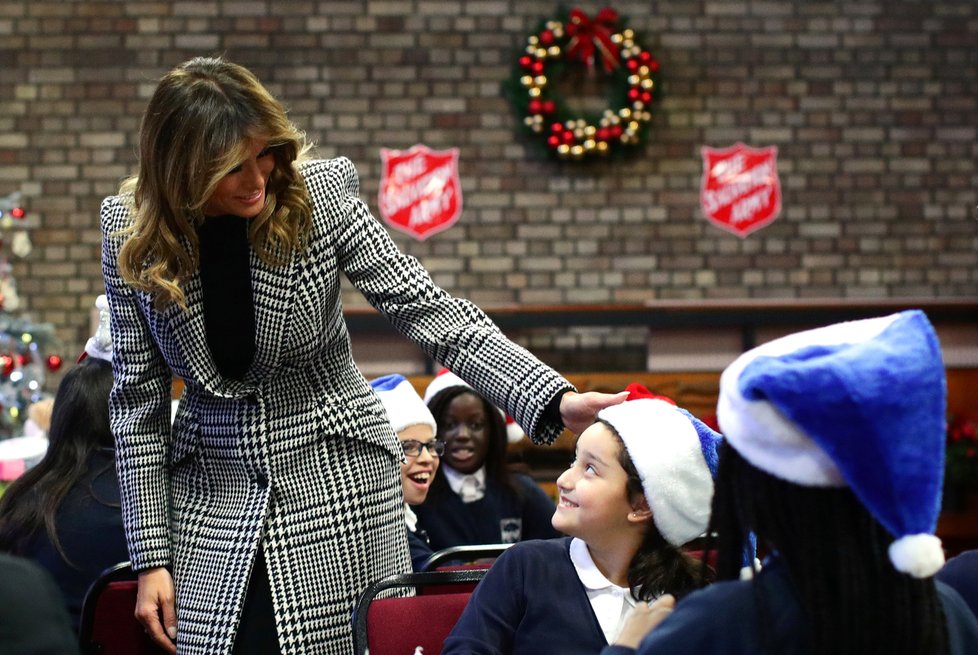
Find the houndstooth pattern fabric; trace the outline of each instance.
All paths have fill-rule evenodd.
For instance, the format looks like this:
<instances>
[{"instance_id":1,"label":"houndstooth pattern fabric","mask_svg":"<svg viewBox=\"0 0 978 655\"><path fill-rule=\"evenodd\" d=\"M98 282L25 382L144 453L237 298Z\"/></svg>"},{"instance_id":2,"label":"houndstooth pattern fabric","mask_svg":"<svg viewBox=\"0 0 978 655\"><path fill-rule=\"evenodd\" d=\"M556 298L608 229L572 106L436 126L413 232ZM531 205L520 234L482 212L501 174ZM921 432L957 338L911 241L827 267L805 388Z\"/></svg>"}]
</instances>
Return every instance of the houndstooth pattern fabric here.
<instances>
[{"instance_id":1,"label":"houndstooth pattern fabric","mask_svg":"<svg viewBox=\"0 0 978 655\"><path fill-rule=\"evenodd\" d=\"M110 399L111 426L116 440L123 513L134 569L172 565L178 604L178 654L230 653L256 548L264 548L280 644L283 654L345 654L352 650L351 612L355 598L369 582L392 573L411 571L398 469L401 452L381 404L354 364L340 300L340 271L404 334L513 416L537 442L550 443L562 429L543 420L545 404L569 384L525 350L511 343L478 308L439 289L415 258L403 255L360 199L356 171L347 158L306 163L302 171L314 204L314 229L309 253L273 268L251 253L257 351L252 368L240 382L219 375L206 343L199 274L184 282L188 309L153 310L150 297L127 286L117 272L118 252L130 221L130 197L109 197L102 203L103 268L115 348L115 383ZM185 391L171 429L168 410L172 374L185 380Z\"/></svg>"}]
</instances>

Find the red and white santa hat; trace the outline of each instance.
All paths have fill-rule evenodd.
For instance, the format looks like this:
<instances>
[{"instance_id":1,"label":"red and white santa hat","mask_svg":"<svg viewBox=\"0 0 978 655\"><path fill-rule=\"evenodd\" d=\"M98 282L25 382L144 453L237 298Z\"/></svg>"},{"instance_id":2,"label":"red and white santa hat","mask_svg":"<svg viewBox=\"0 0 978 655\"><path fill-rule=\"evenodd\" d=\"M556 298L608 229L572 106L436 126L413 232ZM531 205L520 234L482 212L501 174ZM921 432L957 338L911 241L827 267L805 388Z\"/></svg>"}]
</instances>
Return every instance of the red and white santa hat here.
<instances>
[{"instance_id":1,"label":"red and white santa hat","mask_svg":"<svg viewBox=\"0 0 978 655\"><path fill-rule=\"evenodd\" d=\"M95 304L99 312L99 324L95 334L86 341L85 349L78 358L78 364L87 357L102 359L111 363L113 350L110 328L110 317L107 296L103 294L97 297Z\"/></svg>"},{"instance_id":2,"label":"red and white santa hat","mask_svg":"<svg viewBox=\"0 0 978 655\"><path fill-rule=\"evenodd\" d=\"M458 386L466 387L478 394L467 382L446 368L442 368L426 387L423 399L425 404L429 404L431 399L440 392L446 389ZM508 415L501 409L497 408L504 418L508 443L516 443L525 436L523 429Z\"/></svg>"},{"instance_id":3,"label":"red and white santa hat","mask_svg":"<svg viewBox=\"0 0 978 655\"><path fill-rule=\"evenodd\" d=\"M638 473L657 529L670 544L679 547L702 535L708 526L718 462L717 448L722 439L721 435L667 397L653 394L640 384L628 384L629 397L625 402L602 409L596 417L612 425L624 444L627 452Z\"/></svg>"}]
</instances>

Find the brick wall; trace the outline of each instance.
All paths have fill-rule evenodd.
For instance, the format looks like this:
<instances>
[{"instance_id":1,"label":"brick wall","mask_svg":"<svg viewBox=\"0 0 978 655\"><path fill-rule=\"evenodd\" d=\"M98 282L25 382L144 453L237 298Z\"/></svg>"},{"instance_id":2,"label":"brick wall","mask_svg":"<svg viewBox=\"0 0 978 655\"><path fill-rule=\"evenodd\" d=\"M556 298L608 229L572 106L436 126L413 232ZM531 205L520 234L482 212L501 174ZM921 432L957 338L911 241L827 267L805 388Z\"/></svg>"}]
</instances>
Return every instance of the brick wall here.
<instances>
[{"instance_id":1,"label":"brick wall","mask_svg":"<svg viewBox=\"0 0 978 655\"><path fill-rule=\"evenodd\" d=\"M346 154L360 169L363 196L376 211L380 147L405 148L421 141L434 148L459 147L465 210L459 225L422 243L394 234L404 249L420 258L443 287L481 303L623 303L665 298L974 296L978 279L978 242L975 209L978 186L978 4L974 0L826 2L729 0L613 3L662 63L663 97L642 157L584 165L547 160L515 136L513 115L499 92L516 53L540 19L554 15L556 3L491 0L86 2L58 0L6 0L0 4L0 196L19 189L27 201L34 252L13 266L21 294L34 318L55 324L68 352L77 350L89 332L89 307L101 289L97 206L133 168L136 127L155 78L175 64L197 54L223 53L248 66L281 98L324 155ZM715 228L700 213L701 145L721 147L737 142L778 146L784 208L780 220L742 240ZM644 336L596 331L533 332L533 348L640 343ZM358 293L347 287L347 304L364 304ZM604 4L582 3L591 14Z\"/></svg>"}]
</instances>

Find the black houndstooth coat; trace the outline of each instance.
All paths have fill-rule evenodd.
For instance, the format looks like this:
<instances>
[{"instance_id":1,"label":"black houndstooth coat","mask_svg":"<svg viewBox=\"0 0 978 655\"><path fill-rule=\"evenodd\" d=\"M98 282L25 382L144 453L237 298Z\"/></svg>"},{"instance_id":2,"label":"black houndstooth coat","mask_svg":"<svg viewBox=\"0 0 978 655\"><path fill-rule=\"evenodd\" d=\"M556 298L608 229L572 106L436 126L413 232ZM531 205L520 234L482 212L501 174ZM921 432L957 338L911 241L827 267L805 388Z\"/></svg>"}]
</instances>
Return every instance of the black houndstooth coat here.
<instances>
[{"instance_id":1,"label":"black houndstooth coat","mask_svg":"<svg viewBox=\"0 0 978 655\"><path fill-rule=\"evenodd\" d=\"M219 375L206 342L200 278L195 274L184 283L188 309L154 310L149 296L126 285L117 272L117 258L130 218L129 197L111 196L102 203L103 271L111 312L115 381L110 400L111 423L116 442L124 517L133 567L173 566L178 606L178 653L208 655L230 652L256 548L264 548L282 653L351 653L350 614L355 597L370 581L392 573L411 571L398 471L401 452L382 407L354 363L340 300L341 271L397 329L512 415L537 442L552 442L562 428L543 419L545 405L569 383L526 351L510 342L478 308L439 289L415 258L402 254L360 198L357 173L347 158L305 163L303 174L314 204L314 229L309 252L275 268L251 254L257 351L251 371L239 382ZM185 390L172 428L168 417L172 374L185 380Z\"/></svg>"}]
</instances>

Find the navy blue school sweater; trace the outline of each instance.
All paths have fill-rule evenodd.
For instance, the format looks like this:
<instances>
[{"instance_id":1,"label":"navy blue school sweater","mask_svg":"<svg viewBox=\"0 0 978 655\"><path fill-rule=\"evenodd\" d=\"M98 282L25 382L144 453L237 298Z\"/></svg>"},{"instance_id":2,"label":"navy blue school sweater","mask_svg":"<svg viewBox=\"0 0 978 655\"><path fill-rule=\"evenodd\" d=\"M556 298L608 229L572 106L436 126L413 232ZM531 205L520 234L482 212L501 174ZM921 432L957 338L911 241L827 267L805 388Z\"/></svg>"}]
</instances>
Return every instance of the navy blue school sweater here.
<instances>
[{"instance_id":1,"label":"navy blue school sweater","mask_svg":"<svg viewBox=\"0 0 978 655\"><path fill-rule=\"evenodd\" d=\"M36 532L25 549L23 556L33 560L49 572L62 593L74 630L78 630L83 599L90 585L106 568L129 559L120 507L118 478L113 464L114 452L110 449L100 449L91 455L87 470L101 474L87 476L73 486L57 511L55 521L59 541L71 563L66 562L49 539L45 530Z\"/></svg>"},{"instance_id":2,"label":"navy blue school sweater","mask_svg":"<svg viewBox=\"0 0 978 655\"><path fill-rule=\"evenodd\" d=\"M550 653L564 655L596 655L608 644L569 554L570 536L559 539L526 541L509 548L496 560L474 592L466 608L444 643L442 655L523 655L538 655Z\"/></svg>"},{"instance_id":3,"label":"navy blue school sweater","mask_svg":"<svg viewBox=\"0 0 978 655\"><path fill-rule=\"evenodd\" d=\"M767 639L777 655L806 655L809 651L801 607L794 594L785 569L778 561L766 564L756 580L757 590L750 581L729 581L719 582L691 594L678 603L674 611L643 640L636 655L756 655L767 651L763 648L757 605L758 596L765 599L769 614L766 620ZM951 588L938 582L937 589L947 620L949 655L973 655L978 652L978 624L959 595ZM610 646L601 651L601 655L635 655L637 650L620 646Z\"/></svg>"}]
</instances>

